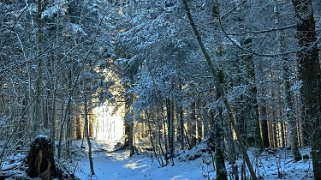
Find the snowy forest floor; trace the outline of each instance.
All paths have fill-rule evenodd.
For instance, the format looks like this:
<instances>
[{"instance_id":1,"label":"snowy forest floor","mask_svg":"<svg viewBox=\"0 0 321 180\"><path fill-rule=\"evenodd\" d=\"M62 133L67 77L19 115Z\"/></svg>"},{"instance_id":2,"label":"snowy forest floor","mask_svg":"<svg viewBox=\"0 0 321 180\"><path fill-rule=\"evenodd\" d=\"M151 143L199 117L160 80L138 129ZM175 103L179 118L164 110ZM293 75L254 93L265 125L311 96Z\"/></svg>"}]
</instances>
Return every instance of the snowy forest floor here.
<instances>
[{"instance_id":1,"label":"snowy forest floor","mask_svg":"<svg viewBox=\"0 0 321 180\"><path fill-rule=\"evenodd\" d=\"M90 170L88 157L82 157L78 162L78 167L75 175L81 179L113 180L120 179L140 180L144 179L149 180L160 179L164 180L169 179L175 180L182 179L203 179L201 165L202 167L202 159L200 158L194 161L184 162L185 163L179 162L173 166L169 165L161 168L156 159L154 159L146 154L135 155L129 158L129 151L120 151L109 153L101 149L110 150L109 146L105 144L101 144L99 145L94 143L93 152L93 159L94 163L95 175L90 177Z\"/></svg>"},{"instance_id":2,"label":"snowy forest floor","mask_svg":"<svg viewBox=\"0 0 321 180\"><path fill-rule=\"evenodd\" d=\"M111 152L114 146L113 144L99 143L92 141L93 147L93 156L95 175L90 177L90 168L87 153L88 148L80 148L81 141L75 141L73 151L74 159L72 164L66 163L61 165L68 168L70 172L75 172L76 177L85 180L91 179L96 180L114 180L118 179L131 180L190 180L215 179L215 171L212 165L212 157L206 150L206 143L201 143L189 151L188 150L177 152L177 155L174 159L175 163L174 167L170 165L163 167L160 166L157 160L150 155L152 153L142 152L129 158L129 151L125 150L115 152ZM279 179L308 180L313 179L312 166L311 158L294 162L290 150L274 149L270 148L256 156L254 156L255 149L250 149L248 152L256 172L262 179L271 180ZM1 169L1 173L5 173L14 175L11 179L31 179L26 176L23 160L26 154L16 153L4 159ZM300 149L302 156L309 156L310 148L304 147ZM236 162L240 174L243 161L240 157ZM232 168L230 164L226 163L229 179L231 179ZM245 175L249 176L248 171Z\"/></svg>"},{"instance_id":3,"label":"snowy forest floor","mask_svg":"<svg viewBox=\"0 0 321 180\"><path fill-rule=\"evenodd\" d=\"M169 165L161 168L156 159L154 159L145 153L142 153L129 158L129 152L127 151L109 152L111 145L93 142L93 157L95 173L95 176L90 176L90 170L88 158L84 155L78 159L76 171L76 176L82 179L107 180L120 179L140 180L144 179L148 180L161 179L168 179L172 180L187 179L193 180L202 179L211 179L215 178L215 171L212 167L211 157L207 152L201 151L205 148L202 144L189 151L181 151L175 159L175 165L173 166ZM294 163L290 150L268 149L255 158L254 154L254 150L248 150L254 167L257 173L264 179L313 179L311 159L303 160ZM306 155L309 154L309 148L301 148L302 155ZM241 158L237 162L239 173L243 162ZM228 163L225 164L230 175L233 168ZM249 174L247 171L247 177Z\"/></svg>"}]
</instances>

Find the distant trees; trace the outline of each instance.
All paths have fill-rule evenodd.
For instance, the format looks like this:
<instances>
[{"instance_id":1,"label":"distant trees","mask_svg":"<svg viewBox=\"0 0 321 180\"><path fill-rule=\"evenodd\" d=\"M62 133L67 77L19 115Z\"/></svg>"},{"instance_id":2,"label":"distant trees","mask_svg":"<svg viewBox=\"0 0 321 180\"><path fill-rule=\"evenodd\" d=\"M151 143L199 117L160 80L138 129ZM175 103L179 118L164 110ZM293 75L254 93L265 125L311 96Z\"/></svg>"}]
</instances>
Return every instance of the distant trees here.
<instances>
[{"instance_id":1,"label":"distant trees","mask_svg":"<svg viewBox=\"0 0 321 180\"><path fill-rule=\"evenodd\" d=\"M73 116L79 116L79 110L78 106L83 100L79 85L82 72L89 71L91 75L89 76L91 89L91 98L103 102L109 94L107 85L108 81L98 69L106 66L106 61L102 60L106 54L110 54L112 48L105 50L104 54L100 50L109 43L109 38L102 29L107 27L106 23L102 23L103 19L98 19L93 6L76 2L68 4L64 1L11 1L0 3L0 12L5 15L1 20L0 56L1 102L4 108L0 110L0 117L18 125L7 127L3 129L10 136L1 136L1 141L7 143L8 147L4 148L1 157L9 152L6 148L15 145L23 146L36 134L48 134L54 140L58 138L67 142L65 147L59 146L58 150L63 148L68 155L64 157L71 159L71 151ZM98 40L97 36L104 36ZM84 69L85 64L88 68Z\"/></svg>"},{"instance_id":2,"label":"distant trees","mask_svg":"<svg viewBox=\"0 0 321 180\"><path fill-rule=\"evenodd\" d=\"M288 2L273 1L265 4L258 2L251 4L245 1L222 2L216 2L222 9L220 15L214 20L210 16L212 1L190 1L192 12L195 12L195 26L201 32L198 38L204 38L204 45L209 56L222 70L220 75L225 81L223 89L232 109L232 115L235 116L237 128L240 128L240 135L237 139L243 141L246 146L269 147L287 146L291 145L295 159L299 160L301 156L296 146L306 137L301 131L301 126L305 122L300 120L300 98L298 94L300 84L296 77L296 65L295 60L289 60L300 48L296 46L295 31L295 12L291 8L292 4ZM197 129L193 124L201 120L204 130L208 129L209 112L213 113L221 106L220 101L216 102L215 93L208 94L208 92L215 92L219 87L208 81L209 69L199 61L201 54L197 53L197 45L192 35L187 33L189 24L172 17L181 17L183 4L175 2L169 6L157 1L152 5L146 2L137 1L139 11L131 13L135 20L127 31L120 33L120 42L132 56L128 60L131 66L140 64L134 80L133 92L137 95L132 108L137 109L136 113L149 112L156 106L160 108L169 107L166 99L173 99L177 107L175 119L180 130L176 132L182 147L195 145L193 137L199 137ZM165 134L170 133L170 117L167 113L167 121L160 132ZM229 135L228 124L223 123L224 141ZM165 39L157 33L167 32L168 28L172 30L166 35L175 39ZM224 107L220 116L225 119L229 116ZM162 116L162 111L148 114L152 120L151 114ZM176 54L185 54L178 56L180 61L172 61ZM193 64L195 68L187 72L188 64ZM151 10L152 19L147 15L145 9ZM176 79L172 88L167 88L173 83L172 78ZM169 23L167 29L160 25ZM167 68L156 68L156 64ZM176 32L176 27L181 28L180 32ZM165 56L171 51L172 57ZM160 102L157 106L152 100ZM193 49L193 53L187 50L187 48ZM214 33L210 33L212 29L214 24ZM235 131L235 127L232 126L231 131ZM166 145L168 139L163 139ZM192 93L199 93L197 97ZM203 134L204 138L210 134ZM147 24L158 23L152 26ZM184 94L191 95L187 98ZM150 96L159 98L151 99ZM166 14L172 14L168 18ZM137 24L142 22L144 26ZM182 36L182 30L186 31ZM131 40L130 37L138 37ZM175 89L175 83L179 88ZM231 135L232 139L237 137ZM176 26L171 26L174 22ZM287 138L289 133L291 138ZM215 139L219 139L216 134Z\"/></svg>"},{"instance_id":3,"label":"distant trees","mask_svg":"<svg viewBox=\"0 0 321 180\"><path fill-rule=\"evenodd\" d=\"M281 75L280 75L283 82L283 86L285 95L284 100L284 105L286 121L288 122L290 142L292 151L294 156L294 159L297 161L301 160L301 154L299 151L298 146L298 142L297 123L294 117L294 111L293 113L294 108L292 104L293 94L293 93L290 88L291 88L290 74L289 69L290 69L289 65L290 63L288 55L282 55L281 58ZM281 53L286 51L287 46L285 40L285 35L284 31L279 31L281 32L277 32L277 36L279 43L278 53ZM275 23L277 27L280 27L284 24L281 20L279 9L279 2L280 1L276 0L274 1Z\"/></svg>"}]
</instances>

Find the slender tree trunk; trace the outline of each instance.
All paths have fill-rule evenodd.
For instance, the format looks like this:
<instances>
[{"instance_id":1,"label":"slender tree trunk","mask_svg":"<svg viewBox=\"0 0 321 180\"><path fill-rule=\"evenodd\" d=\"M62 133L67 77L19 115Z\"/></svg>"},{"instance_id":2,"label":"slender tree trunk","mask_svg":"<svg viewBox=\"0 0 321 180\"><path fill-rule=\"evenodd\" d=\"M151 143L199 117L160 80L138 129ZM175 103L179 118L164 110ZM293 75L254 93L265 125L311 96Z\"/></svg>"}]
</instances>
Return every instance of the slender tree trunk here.
<instances>
[{"instance_id":1,"label":"slender tree trunk","mask_svg":"<svg viewBox=\"0 0 321 180\"><path fill-rule=\"evenodd\" d=\"M212 138L215 138L215 157L216 175L216 179L219 180L223 180L227 179L227 171L225 166L224 145L224 132L223 127L224 129L223 123L222 108L219 108L218 113L217 111L218 114L213 116L214 123L213 123L215 126L215 136Z\"/></svg>"},{"instance_id":2,"label":"slender tree trunk","mask_svg":"<svg viewBox=\"0 0 321 180\"><path fill-rule=\"evenodd\" d=\"M49 127L49 119L51 104L50 100L51 92L49 89L47 89L46 94L46 96L43 102L43 106L42 104L43 110L43 127L46 129L50 128Z\"/></svg>"},{"instance_id":3,"label":"slender tree trunk","mask_svg":"<svg viewBox=\"0 0 321 180\"><path fill-rule=\"evenodd\" d=\"M72 140L72 106L71 104L68 108L67 113L68 113L67 117L66 128L66 133L65 137L66 145L66 156L71 162L72 160L71 152ZM72 71L70 68L68 75L68 79L69 83L68 87L70 92L71 92L72 86ZM71 60L70 63L71 65Z\"/></svg>"},{"instance_id":4,"label":"slender tree trunk","mask_svg":"<svg viewBox=\"0 0 321 180\"><path fill-rule=\"evenodd\" d=\"M92 150L91 143L89 135L89 121L88 116L89 118L88 107L88 102L87 95L86 93L88 92L84 92L84 107L85 124L86 138L88 146L88 156L90 164L91 175L94 175L95 174L94 169L93 161L92 156Z\"/></svg>"},{"instance_id":5,"label":"slender tree trunk","mask_svg":"<svg viewBox=\"0 0 321 180\"><path fill-rule=\"evenodd\" d=\"M226 141L227 147L226 145L227 157L228 161L230 164L234 164L236 159L237 159L237 155L236 151L235 142L233 138L233 132L231 123L227 122L228 123L224 123L225 126L227 130L226 135Z\"/></svg>"},{"instance_id":6,"label":"slender tree trunk","mask_svg":"<svg viewBox=\"0 0 321 180\"><path fill-rule=\"evenodd\" d=\"M242 110L238 113L238 114L236 118L237 120L238 130L239 128L241 138L246 139L246 130L247 130L246 126L246 122L245 117L249 112L246 111L248 110L244 108L244 104L241 104L241 107L238 108ZM241 95L240 97L240 101L243 102L244 102L244 95Z\"/></svg>"},{"instance_id":7,"label":"slender tree trunk","mask_svg":"<svg viewBox=\"0 0 321 180\"><path fill-rule=\"evenodd\" d=\"M202 120L199 115L196 117L196 131L197 137L196 135L197 143L200 143L202 141L203 133L203 127ZM199 111L200 108L198 107L202 104L200 104L200 100L198 100L196 104L197 108L195 106L195 111L199 112L197 113L200 114L202 113L200 112Z\"/></svg>"},{"instance_id":8,"label":"slender tree trunk","mask_svg":"<svg viewBox=\"0 0 321 180\"><path fill-rule=\"evenodd\" d=\"M134 150L134 119L131 119L130 123L129 121L129 142L130 156L134 155L135 151Z\"/></svg>"},{"instance_id":9,"label":"slender tree trunk","mask_svg":"<svg viewBox=\"0 0 321 180\"><path fill-rule=\"evenodd\" d=\"M263 104L261 108L261 119L262 117L261 122L262 136L264 147L266 148L270 146L269 138L269 134L268 123L267 116L266 107L264 103L263 105L264 101L262 104Z\"/></svg>"},{"instance_id":10,"label":"slender tree trunk","mask_svg":"<svg viewBox=\"0 0 321 180\"><path fill-rule=\"evenodd\" d=\"M296 93L294 97L294 105L295 119L297 123L296 130L297 128L298 138L298 142L299 146L303 146L305 145L304 141L304 137L308 137L303 135L303 127L302 110L301 95L298 93Z\"/></svg>"},{"instance_id":11,"label":"slender tree trunk","mask_svg":"<svg viewBox=\"0 0 321 180\"><path fill-rule=\"evenodd\" d=\"M263 145L266 148L270 146L269 136L268 119L267 108L267 104L265 98L262 98L261 101L259 109L260 113L260 123L262 135ZM267 92L264 87L260 89L262 95L265 95ZM259 73L260 72L264 72L264 71L261 64L260 66L259 64L258 69ZM264 82L264 73L262 73L261 77L260 78L260 83Z\"/></svg>"},{"instance_id":12,"label":"slender tree trunk","mask_svg":"<svg viewBox=\"0 0 321 180\"><path fill-rule=\"evenodd\" d=\"M284 123L285 122L281 121L280 124L281 138L280 136L281 143L281 147L284 148L286 144L284 143L286 143L285 140Z\"/></svg>"},{"instance_id":13,"label":"slender tree trunk","mask_svg":"<svg viewBox=\"0 0 321 180\"><path fill-rule=\"evenodd\" d=\"M165 129L163 127L163 119L161 114L161 117L159 117L159 113L156 114L157 118L156 118L157 123L157 127L158 131L157 132L157 136L158 144L159 154L162 154L165 159L166 162L167 161L166 158L166 152L164 151L162 137L163 139L163 136L161 132L162 128L165 132ZM162 167L168 164L167 163L167 162L164 163L164 160L161 158L160 158L162 163L161 165ZM162 108L161 109L160 107L159 112L162 112ZM166 144L166 142L163 143ZM158 103L160 104L162 103ZM158 105L160 106L162 105ZM159 108L158 106L157 108Z\"/></svg>"},{"instance_id":14,"label":"slender tree trunk","mask_svg":"<svg viewBox=\"0 0 321 180\"><path fill-rule=\"evenodd\" d=\"M195 110L196 106L195 107L195 102L193 102L191 106L190 117L188 129L188 133L190 136L190 141L191 147L194 147L196 144L196 114Z\"/></svg>"},{"instance_id":15,"label":"slender tree trunk","mask_svg":"<svg viewBox=\"0 0 321 180\"><path fill-rule=\"evenodd\" d=\"M53 90L51 104L52 102L51 106L50 123L51 127L50 125L51 131L51 138L54 143L56 138L55 136L57 135L55 134L56 128L56 122L55 122L56 120L55 115L56 117L55 111L56 113L56 95L57 87L56 89L57 83L57 78L55 78L54 81L53 86ZM56 149L54 148L53 148L54 150Z\"/></svg>"},{"instance_id":16,"label":"slender tree trunk","mask_svg":"<svg viewBox=\"0 0 321 180\"><path fill-rule=\"evenodd\" d=\"M268 125L269 135L270 147L275 147L274 134L274 130L273 126L274 122L272 121L268 121ZM269 117L274 117L270 115Z\"/></svg>"},{"instance_id":17,"label":"slender tree trunk","mask_svg":"<svg viewBox=\"0 0 321 180\"><path fill-rule=\"evenodd\" d=\"M174 104L170 99L166 99L166 104L167 118L167 122L168 142L170 158L172 162L172 165L174 165L174 108Z\"/></svg>"},{"instance_id":18,"label":"slender tree trunk","mask_svg":"<svg viewBox=\"0 0 321 180\"><path fill-rule=\"evenodd\" d=\"M314 175L314 179L321 179L321 145L320 141L321 137L321 92L321 72L318 52L317 39L315 24L315 20L313 14L313 6L311 0L292 0L293 5L297 15L297 36L299 43L300 49L297 54L299 67L299 76L303 83L301 91L302 95L302 101L304 105L303 114L304 118L308 123L307 131L310 132L310 140L312 151L312 159Z\"/></svg>"},{"instance_id":19,"label":"slender tree trunk","mask_svg":"<svg viewBox=\"0 0 321 180\"><path fill-rule=\"evenodd\" d=\"M179 130L180 134L180 138L181 150L184 150L185 149L184 134L184 115L183 108L181 107L179 107L179 117L180 131Z\"/></svg>"},{"instance_id":20,"label":"slender tree trunk","mask_svg":"<svg viewBox=\"0 0 321 180\"><path fill-rule=\"evenodd\" d=\"M69 159L70 163L72 160L71 150L72 146L72 108L70 105L70 109L68 111L67 123L65 139L66 141L66 158Z\"/></svg>"},{"instance_id":21,"label":"slender tree trunk","mask_svg":"<svg viewBox=\"0 0 321 180\"><path fill-rule=\"evenodd\" d=\"M56 104L57 86L58 82L57 71L56 66L57 52L54 52L50 54L50 58L52 66L52 71L51 69L53 79L53 83L52 90L53 91L52 96L51 113L49 119L50 117L51 133L51 138L55 145L56 138ZM60 24L59 26L60 21L60 17L58 12L56 19L56 34L54 48L59 45L59 30ZM54 146L53 150L55 151L56 147L57 146Z\"/></svg>"},{"instance_id":22,"label":"slender tree trunk","mask_svg":"<svg viewBox=\"0 0 321 180\"><path fill-rule=\"evenodd\" d=\"M278 123L276 119L277 117L275 111L275 109L272 109L272 114L275 119L275 121L274 119L272 123L273 131L273 138L274 146L275 148L279 147L279 143L278 139L279 141L278 134Z\"/></svg>"},{"instance_id":23,"label":"slender tree trunk","mask_svg":"<svg viewBox=\"0 0 321 180\"><path fill-rule=\"evenodd\" d=\"M199 111L200 111L201 116L203 120L203 128L204 126L203 133L204 137L208 137L209 131L209 120L208 113L207 113L205 108L200 107Z\"/></svg>"},{"instance_id":24,"label":"slender tree trunk","mask_svg":"<svg viewBox=\"0 0 321 180\"><path fill-rule=\"evenodd\" d=\"M93 115L92 109L90 109L89 113L90 117L89 120L90 118L89 125L89 137L91 138L95 138L96 136L95 125L95 121L96 121Z\"/></svg>"},{"instance_id":25,"label":"slender tree trunk","mask_svg":"<svg viewBox=\"0 0 321 180\"><path fill-rule=\"evenodd\" d=\"M41 127L41 99L42 79L42 60L41 56L42 52L42 43L43 39L42 34L42 22L41 15L43 7L43 4L41 0L37 0L37 8L38 6L37 13L37 56L38 54L37 66L38 70L36 83L35 96L34 115L34 120L33 124L34 132L36 133L38 132L40 127Z\"/></svg>"},{"instance_id":26,"label":"slender tree trunk","mask_svg":"<svg viewBox=\"0 0 321 180\"><path fill-rule=\"evenodd\" d=\"M26 117L22 117L21 119L21 123L19 123L18 134L19 142L20 140L22 145L23 143L22 139L26 131L26 126L27 124ZM22 109L21 111L22 113L25 112L28 105L28 95L27 92L23 98L22 103ZM4 106L0 106L2 107ZM1 105L3 104L0 104Z\"/></svg>"},{"instance_id":27,"label":"slender tree trunk","mask_svg":"<svg viewBox=\"0 0 321 180\"><path fill-rule=\"evenodd\" d=\"M229 103L224 93L223 84L219 79L219 70L214 66L213 62L208 53L206 48L205 47L200 34L197 28L190 11L188 4L188 0L182 0L183 2L184 8L190 23L191 27L201 49L205 59L207 63L211 74L212 74L217 93L216 93L219 98L220 96L222 100L225 107L226 108L229 120L232 125L232 126L235 131L236 137L239 142L240 149L250 172L252 180L256 180L257 179L256 174L251 163L245 146L245 142L240 137L240 133L236 125L236 123ZM219 8L218 3L219 2L215 1L215 6L213 11L217 11L219 15ZM225 176L224 179L227 179L227 176Z\"/></svg>"},{"instance_id":28,"label":"slender tree trunk","mask_svg":"<svg viewBox=\"0 0 321 180\"><path fill-rule=\"evenodd\" d=\"M76 139L81 139L83 135L82 134L81 125L82 127L81 123L81 119L77 114L76 119Z\"/></svg>"},{"instance_id":29,"label":"slender tree trunk","mask_svg":"<svg viewBox=\"0 0 321 180\"><path fill-rule=\"evenodd\" d=\"M65 104L63 103L61 103L61 120L59 125L60 127L59 132L58 136L59 134L59 140L57 148L57 154L58 158L61 158L61 147L63 136L64 135L63 132L64 132L63 129L63 122L65 109L63 108L65 108Z\"/></svg>"},{"instance_id":30,"label":"slender tree trunk","mask_svg":"<svg viewBox=\"0 0 321 180\"><path fill-rule=\"evenodd\" d=\"M125 98L125 130L126 140L125 144L127 144L129 148L130 152L130 156L134 155L134 135L133 131L134 125L134 120L133 115L130 108L132 104L133 99L133 95L131 94L127 94Z\"/></svg>"},{"instance_id":31,"label":"slender tree trunk","mask_svg":"<svg viewBox=\"0 0 321 180\"><path fill-rule=\"evenodd\" d=\"M163 123L162 126L163 132L162 137L164 140L164 145L165 151L164 158L165 156L166 165L170 164L169 163L169 147L168 130L168 126L165 116L164 118L164 114L167 112L164 112L163 102L162 100L161 107L161 118ZM166 101L164 102L166 103ZM164 105L166 106L166 104Z\"/></svg>"}]
</instances>

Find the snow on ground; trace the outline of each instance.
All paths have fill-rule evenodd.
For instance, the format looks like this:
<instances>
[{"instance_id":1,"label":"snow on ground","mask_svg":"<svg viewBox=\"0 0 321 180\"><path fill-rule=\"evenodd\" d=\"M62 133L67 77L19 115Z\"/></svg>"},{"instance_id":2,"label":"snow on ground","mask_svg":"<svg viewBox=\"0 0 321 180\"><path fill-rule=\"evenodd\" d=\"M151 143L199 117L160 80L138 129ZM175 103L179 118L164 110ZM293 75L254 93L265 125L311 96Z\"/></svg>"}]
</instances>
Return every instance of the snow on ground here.
<instances>
[{"instance_id":1,"label":"snow on ground","mask_svg":"<svg viewBox=\"0 0 321 180\"><path fill-rule=\"evenodd\" d=\"M157 161L152 159L146 155L135 155L128 159L129 154L128 151L122 151L113 153L99 152L96 151L94 154L94 163L95 175L91 177L90 174L89 162L87 157L84 157L78 165L79 167L75 175L81 179L109 180L120 179L124 180L128 179L133 180L150 180L159 179L164 180L169 179L173 180L186 179L202 179L202 160L200 159L193 161L176 163L176 166L167 166L161 168Z\"/></svg>"},{"instance_id":2,"label":"snow on ground","mask_svg":"<svg viewBox=\"0 0 321 180\"><path fill-rule=\"evenodd\" d=\"M82 179L97 179L106 180L121 179L140 180L144 179L148 180L157 179L170 179L174 180L183 179L202 179L201 170L201 161L199 160L194 162L180 163L173 166L169 166L160 168L157 162L150 159L149 157L137 155L129 159L127 158L129 153L125 152L116 153L106 154L100 152L94 155L94 159L95 175L92 177L88 176L89 172L89 162L85 159L81 165L83 167L77 171L76 175Z\"/></svg>"},{"instance_id":3,"label":"snow on ground","mask_svg":"<svg viewBox=\"0 0 321 180\"><path fill-rule=\"evenodd\" d=\"M114 180L118 179L127 180L159 180L190 180L207 179L206 174L208 173L212 180L215 176L215 172L211 165L210 157L206 152L202 152L200 148L182 152L179 156L175 158L175 165L173 166L160 167L157 161L146 155L135 155L128 159L128 151L122 151L110 153L100 150L103 149L108 150L110 147L98 145L94 143L94 153L93 155L95 174L94 176L89 176L90 172L88 157L83 157L79 160L76 172L76 176L81 179L106 180ZM313 179L312 168L312 164L310 159L306 160L302 160L298 162L294 162L292 159L290 150L275 150L275 152L266 151L261 154L259 158L255 158L253 150L249 152L254 167L259 175L265 179L271 180L276 179L289 179L293 180L300 179ZM308 154L309 149L304 147L301 151L303 155ZM240 171L243 160L238 160L237 163ZM198 153L202 153L202 157L191 160L193 156L198 157ZM232 168L227 162L226 164L227 170L230 172ZM207 166L206 161L210 162Z\"/></svg>"},{"instance_id":4,"label":"snow on ground","mask_svg":"<svg viewBox=\"0 0 321 180\"><path fill-rule=\"evenodd\" d=\"M257 158L255 158L253 150L249 150L249 155L250 153L252 163L258 175L259 175L265 179L270 180L283 179L300 180L304 179L308 180L313 179L312 163L311 159L300 160L299 162L295 162L292 155L291 150L269 149L265 151ZM302 155L308 155L310 151L310 148L301 148ZM240 160L238 160L237 164L241 164L243 162Z\"/></svg>"}]
</instances>

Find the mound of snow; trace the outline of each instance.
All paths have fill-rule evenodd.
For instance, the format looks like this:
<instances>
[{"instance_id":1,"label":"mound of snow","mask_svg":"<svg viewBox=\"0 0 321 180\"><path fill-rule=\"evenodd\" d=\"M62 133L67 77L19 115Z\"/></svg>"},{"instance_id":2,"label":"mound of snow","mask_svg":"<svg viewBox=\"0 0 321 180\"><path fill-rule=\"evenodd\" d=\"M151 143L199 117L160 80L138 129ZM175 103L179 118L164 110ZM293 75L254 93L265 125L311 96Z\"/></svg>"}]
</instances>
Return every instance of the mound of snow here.
<instances>
[{"instance_id":1,"label":"mound of snow","mask_svg":"<svg viewBox=\"0 0 321 180\"><path fill-rule=\"evenodd\" d=\"M205 141L202 141L202 142L194 147L190 150L184 150L180 152L178 157L176 158L180 161L187 161L194 160L201 157L207 152L209 151L207 144Z\"/></svg>"}]
</instances>

